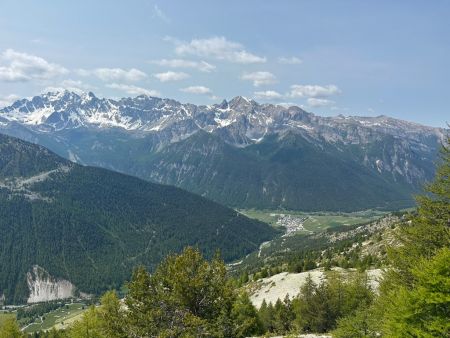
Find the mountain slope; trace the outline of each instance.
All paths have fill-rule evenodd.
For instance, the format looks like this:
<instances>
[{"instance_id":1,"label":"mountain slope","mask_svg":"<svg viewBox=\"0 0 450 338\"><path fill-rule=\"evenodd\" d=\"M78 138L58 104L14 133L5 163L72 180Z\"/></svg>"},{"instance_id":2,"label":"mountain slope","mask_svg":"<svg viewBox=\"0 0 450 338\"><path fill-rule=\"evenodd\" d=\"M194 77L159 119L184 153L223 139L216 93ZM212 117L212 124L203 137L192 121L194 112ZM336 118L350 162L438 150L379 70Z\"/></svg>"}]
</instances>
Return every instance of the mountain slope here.
<instances>
[{"instance_id":1,"label":"mountain slope","mask_svg":"<svg viewBox=\"0 0 450 338\"><path fill-rule=\"evenodd\" d=\"M259 143L248 147L243 151L230 146L211 134L200 132L186 140L170 146L155 155L149 162L147 173L138 173L143 177L147 176L153 180L179 186L217 200L225 204L237 207L243 206L262 209L277 208L312 210L332 209L345 211L371 207L402 206L412 202L410 195L413 189L402 190L396 186L393 178L380 176L378 172L362 165L353 159L352 155L336 149L325 143L311 143L301 135L293 133L268 137Z\"/></svg>"},{"instance_id":2,"label":"mountain slope","mask_svg":"<svg viewBox=\"0 0 450 338\"><path fill-rule=\"evenodd\" d=\"M232 210L200 197L177 188L145 182L136 178L98 168L81 166L60 158L44 148L0 134L0 247L0 260L9 264L0 264L0 295L4 294L8 302L24 301L27 297L26 273L35 265L42 267L52 276L71 281L81 292L96 293L110 287L119 287L129 275L132 268L140 263L153 268L169 252L178 251L187 245L197 245L210 257L218 248L226 260L236 259L257 248L260 243L274 236L274 230L264 223L251 220Z\"/></svg>"},{"instance_id":3,"label":"mountain slope","mask_svg":"<svg viewBox=\"0 0 450 338\"><path fill-rule=\"evenodd\" d=\"M11 106L0 110L0 131L47 147L62 156L77 162L106 168L162 183L173 184L230 206L268 208L283 207L300 210L356 210L377 207L393 209L414 204L410 194L419 191L423 183L433 177L436 154L447 130L424 126L383 116L373 117L320 117L294 106L289 108L277 105L259 103L240 97L214 105L202 106L183 104L173 100L142 96L117 100L98 98L92 93L80 94L64 92L43 94L30 100L19 100Z\"/></svg>"}]
</instances>

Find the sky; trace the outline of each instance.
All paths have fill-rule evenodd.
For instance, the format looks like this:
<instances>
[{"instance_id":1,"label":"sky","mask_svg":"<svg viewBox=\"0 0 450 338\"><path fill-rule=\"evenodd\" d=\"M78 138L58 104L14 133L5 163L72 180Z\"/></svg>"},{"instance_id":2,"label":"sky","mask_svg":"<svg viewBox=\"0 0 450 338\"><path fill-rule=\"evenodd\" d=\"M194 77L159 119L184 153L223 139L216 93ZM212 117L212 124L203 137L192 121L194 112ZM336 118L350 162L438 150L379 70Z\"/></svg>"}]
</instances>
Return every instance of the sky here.
<instances>
[{"instance_id":1,"label":"sky","mask_svg":"<svg viewBox=\"0 0 450 338\"><path fill-rule=\"evenodd\" d=\"M427 1L385 0L374 1L356 0L329 1L273 0L229 0L225 1L207 0L143 0L113 1L1 0L0 5L0 106L5 106L17 99L65 89L78 92L91 91L101 97L132 97L143 94L174 99L195 104L212 104L241 95L263 103L294 104L319 115L330 116L341 114L371 116L386 115L437 127L446 127L450 119L449 101L450 93L450 1L440 0Z\"/></svg>"}]
</instances>

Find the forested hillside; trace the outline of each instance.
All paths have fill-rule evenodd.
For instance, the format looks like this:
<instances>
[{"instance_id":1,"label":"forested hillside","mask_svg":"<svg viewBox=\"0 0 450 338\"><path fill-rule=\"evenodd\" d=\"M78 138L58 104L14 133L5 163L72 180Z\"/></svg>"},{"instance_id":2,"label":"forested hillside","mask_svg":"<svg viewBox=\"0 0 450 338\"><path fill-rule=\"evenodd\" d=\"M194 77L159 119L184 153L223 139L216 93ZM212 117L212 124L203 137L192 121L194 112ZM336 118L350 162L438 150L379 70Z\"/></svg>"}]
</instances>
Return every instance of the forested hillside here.
<instances>
[{"instance_id":1,"label":"forested hillside","mask_svg":"<svg viewBox=\"0 0 450 338\"><path fill-rule=\"evenodd\" d=\"M374 292L365 275L360 273L346 274L327 272L325 278L317 284L310 275L295 298L279 299L275 304L263 302L259 310L253 306L247 294L240 287L240 281L228 278L225 265L216 255L211 261L205 260L199 251L193 248L187 248L179 255L171 255L165 258L152 275L142 267L134 271L124 300L125 308L113 290L102 296L100 307L92 307L77 321L66 330L36 333L34 337L109 337L244 337L262 335L313 333L331 333L334 338L361 337L448 337L450 333L449 317L450 243L449 221L450 217L450 150L444 147L442 160L434 182L427 187L430 194L418 197L418 209L396 228L397 243L388 247L387 264L378 292ZM14 319L8 319L0 330L0 337L24 337Z\"/></svg>"},{"instance_id":2,"label":"forested hillside","mask_svg":"<svg viewBox=\"0 0 450 338\"><path fill-rule=\"evenodd\" d=\"M250 145L243 149L231 146L215 135L201 131L185 140L171 145L147 159L146 165L136 172L138 176L173 185L207 196L224 204L240 208L246 207L259 209L282 208L297 210L324 210L347 211L375 208L394 209L413 205L411 194L417 188L400 176L395 179L389 174L382 175L375 169L364 165L364 151L355 146L330 144L321 140L311 141L304 133L288 132L281 135L270 135L257 144ZM395 141L388 138L375 145L369 152L378 152L383 148L390 149ZM433 166L423 167L428 175L432 175ZM407 160L419 164L415 155Z\"/></svg>"},{"instance_id":3,"label":"forested hillside","mask_svg":"<svg viewBox=\"0 0 450 338\"><path fill-rule=\"evenodd\" d=\"M58 157L44 148L0 134L0 261L9 263L0 265L0 295L4 294L7 302L24 302L27 298L26 274L34 264L43 267L52 276L69 280L82 292L97 293L108 288L119 288L130 275L133 267L142 264L152 270L168 253L177 252L187 245L198 246L207 257L211 257L219 249L226 260L236 259L257 248L261 242L272 238L276 232L266 224L249 219L233 210L177 188L145 182L136 178L97 168L80 166Z\"/></svg>"}]
</instances>

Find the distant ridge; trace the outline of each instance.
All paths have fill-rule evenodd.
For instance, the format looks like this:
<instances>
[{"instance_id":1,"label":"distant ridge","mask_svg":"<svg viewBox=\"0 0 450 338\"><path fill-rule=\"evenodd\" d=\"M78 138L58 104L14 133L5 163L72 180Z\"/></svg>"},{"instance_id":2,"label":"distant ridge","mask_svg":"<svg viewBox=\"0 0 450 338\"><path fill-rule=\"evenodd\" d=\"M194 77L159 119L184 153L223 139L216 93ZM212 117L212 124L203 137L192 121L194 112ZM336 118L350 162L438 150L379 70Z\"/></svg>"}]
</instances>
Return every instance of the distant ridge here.
<instances>
[{"instance_id":1,"label":"distant ridge","mask_svg":"<svg viewBox=\"0 0 450 338\"><path fill-rule=\"evenodd\" d=\"M348 211L372 208L394 209L414 204L411 195L420 191L422 184L433 177L435 156L448 130L425 126L384 116L370 117L343 116L321 117L305 111L299 107L264 104L239 96L219 104L203 105L183 104L174 100L144 96L114 100L96 97L93 93L78 94L66 91L16 101L13 105L0 109L0 131L47 147L62 156L80 163L103 167L129 174L148 180L178 186L230 206L242 208L284 208L300 210L317 210Z\"/></svg>"}]
</instances>

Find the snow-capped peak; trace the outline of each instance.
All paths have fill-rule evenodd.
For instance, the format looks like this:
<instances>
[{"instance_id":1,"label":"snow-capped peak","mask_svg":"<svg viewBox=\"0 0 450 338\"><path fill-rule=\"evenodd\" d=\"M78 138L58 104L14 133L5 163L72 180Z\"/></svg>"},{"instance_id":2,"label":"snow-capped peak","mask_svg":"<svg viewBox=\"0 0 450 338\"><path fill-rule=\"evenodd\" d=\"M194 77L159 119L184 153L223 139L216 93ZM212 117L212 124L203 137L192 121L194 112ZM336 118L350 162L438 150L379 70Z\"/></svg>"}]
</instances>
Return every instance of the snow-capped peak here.
<instances>
[{"instance_id":1,"label":"snow-capped peak","mask_svg":"<svg viewBox=\"0 0 450 338\"><path fill-rule=\"evenodd\" d=\"M296 106L286 107L278 105L265 104L261 105L254 101L242 96L235 97L229 101L207 106L198 106L191 104L184 104L171 99L164 99L141 95L137 97L114 100L96 97L92 92L78 94L67 91L51 92L28 99L18 100L10 106L0 110L0 120L14 122L37 128L42 132L83 127L96 128L121 128L131 132L158 133L169 131L172 138L176 140L191 134L200 129L210 132L218 132L227 142L245 145L259 140L266 135L291 130L301 133L307 133L312 137L321 137L334 142L366 142L369 132L364 129L390 134L399 137L414 137L424 132L443 137L443 130L416 124L383 116L373 117L359 117L353 116L321 117L307 112Z\"/></svg>"}]
</instances>

